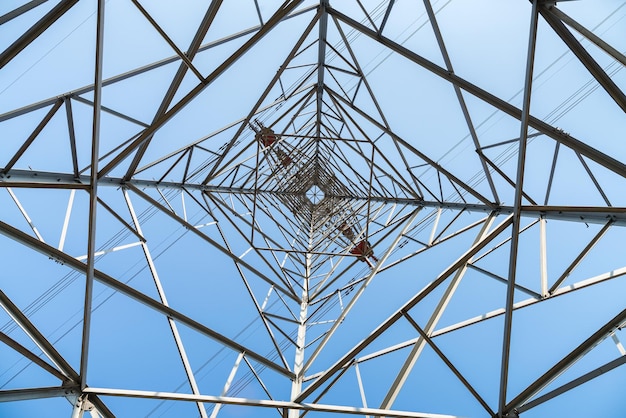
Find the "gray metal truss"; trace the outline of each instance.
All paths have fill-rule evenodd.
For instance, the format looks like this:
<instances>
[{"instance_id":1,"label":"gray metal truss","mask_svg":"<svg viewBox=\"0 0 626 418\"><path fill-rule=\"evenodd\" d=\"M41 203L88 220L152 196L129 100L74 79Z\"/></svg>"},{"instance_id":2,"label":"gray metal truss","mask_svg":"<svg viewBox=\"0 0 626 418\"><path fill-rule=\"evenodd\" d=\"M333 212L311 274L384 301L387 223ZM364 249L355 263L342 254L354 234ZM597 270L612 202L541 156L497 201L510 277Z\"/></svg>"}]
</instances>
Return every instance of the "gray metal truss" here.
<instances>
[{"instance_id":1,"label":"gray metal truss","mask_svg":"<svg viewBox=\"0 0 626 418\"><path fill-rule=\"evenodd\" d=\"M48 415L65 416L234 416L244 407L257 416L291 417L344 415L439 418L461 416L516 417L590 404L599 396L576 391L624 372L625 352L619 338L626 319L623 300L626 271L619 247L626 240L626 154L612 146L626 128L625 57L623 7L603 4L600 23L569 4L535 0L466 19L462 2L318 1L249 2L239 5L215 0L186 14L186 6L126 0L116 5L100 0L90 16L84 1L24 1L12 10L0 10L0 30L9 35L0 45L0 99L0 248L6 273L0 276L0 304L5 314L0 328L0 405L23 406L36 399L46 403ZM475 67L469 61L480 42L458 34L474 18L486 27L502 25L499 19L513 19L525 32L492 39L494 50L519 44L519 91L473 71L498 69L498 57ZM90 65L68 63L61 51L74 49L71 33L58 42L63 26L79 30L87 21L93 38ZM142 27L150 46L141 51L106 45L116 30L135 37L124 25ZM63 70L93 81L62 89ZM443 96L449 99L431 120L412 109L426 110ZM126 68L124 54L138 55L141 66ZM572 81L561 85L546 77L551 71ZM531 351L541 360L526 368ZM415 98L406 92L435 91ZM561 337L548 338L546 327Z\"/></svg>"}]
</instances>

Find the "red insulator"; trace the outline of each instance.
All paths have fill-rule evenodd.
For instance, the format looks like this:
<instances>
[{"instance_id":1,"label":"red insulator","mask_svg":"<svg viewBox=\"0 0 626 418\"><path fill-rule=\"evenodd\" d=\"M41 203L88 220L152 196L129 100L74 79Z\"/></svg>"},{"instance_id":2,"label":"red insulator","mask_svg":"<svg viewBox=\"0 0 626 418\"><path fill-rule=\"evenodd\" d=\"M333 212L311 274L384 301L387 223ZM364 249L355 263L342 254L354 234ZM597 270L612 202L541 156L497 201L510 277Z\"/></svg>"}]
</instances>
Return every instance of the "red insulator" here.
<instances>
[{"instance_id":1,"label":"red insulator","mask_svg":"<svg viewBox=\"0 0 626 418\"><path fill-rule=\"evenodd\" d=\"M368 257L372 258L375 262L379 260L374 256L373 250L369 241L362 240L351 249L350 253L357 256L358 260L365 262Z\"/></svg>"},{"instance_id":2,"label":"red insulator","mask_svg":"<svg viewBox=\"0 0 626 418\"><path fill-rule=\"evenodd\" d=\"M285 167L289 166L292 162L292 160L282 149L278 148L276 152L280 161L283 166L284 167Z\"/></svg>"},{"instance_id":3,"label":"red insulator","mask_svg":"<svg viewBox=\"0 0 626 418\"><path fill-rule=\"evenodd\" d=\"M264 126L256 136L258 140L262 143L264 147L268 147L272 145L276 142L277 138L273 130L269 128L265 127Z\"/></svg>"}]
</instances>

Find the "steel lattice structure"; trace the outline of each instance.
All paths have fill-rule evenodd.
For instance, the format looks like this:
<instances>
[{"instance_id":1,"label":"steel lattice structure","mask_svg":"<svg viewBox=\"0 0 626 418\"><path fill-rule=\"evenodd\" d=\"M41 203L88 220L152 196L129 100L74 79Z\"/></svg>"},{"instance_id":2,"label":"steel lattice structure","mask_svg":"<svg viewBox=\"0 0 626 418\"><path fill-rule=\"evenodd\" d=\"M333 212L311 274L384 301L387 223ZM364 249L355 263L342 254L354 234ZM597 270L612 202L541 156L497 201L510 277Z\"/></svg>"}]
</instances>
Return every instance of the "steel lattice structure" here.
<instances>
[{"instance_id":1,"label":"steel lattice structure","mask_svg":"<svg viewBox=\"0 0 626 418\"><path fill-rule=\"evenodd\" d=\"M625 130L626 2L510 0L501 4L455 1L283 0L164 2L144 0L26 0L3 3L0 18L0 241L3 269L0 275L1 337L0 411L8 415L85 416L237 416L534 417L550 415L612 416L623 401L625 351L619 336L626 319L623 244L626 234L626 148L621 144Z\"/></svg>"}]
</instances>

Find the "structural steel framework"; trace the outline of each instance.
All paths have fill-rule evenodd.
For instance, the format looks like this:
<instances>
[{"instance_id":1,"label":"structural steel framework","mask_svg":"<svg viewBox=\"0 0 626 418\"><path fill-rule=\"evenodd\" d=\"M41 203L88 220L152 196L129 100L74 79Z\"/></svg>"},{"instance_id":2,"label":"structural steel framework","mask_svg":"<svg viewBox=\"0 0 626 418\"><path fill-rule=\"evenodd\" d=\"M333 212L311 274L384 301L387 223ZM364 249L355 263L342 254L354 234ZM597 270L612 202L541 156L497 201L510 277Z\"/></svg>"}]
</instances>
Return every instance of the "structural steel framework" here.
<instances>
[{"instance_id":1,"label":"structural steel framework","mask_svg":"<svg viewBox=\"0 0 626 418\"><path fill-rule=\"evenodd\" d=\"M9 415L120 417L129 416L351 416L422 417L614 416L623 401L625 351L619 338L626 322L624 249L626 218L625 84L626 12L625 2L514 0L500 2L358 0L276 1L23 0L3 3L0 20L0 242L2 265L0 276L0 411Z\"/></svg>"}]
</instances>

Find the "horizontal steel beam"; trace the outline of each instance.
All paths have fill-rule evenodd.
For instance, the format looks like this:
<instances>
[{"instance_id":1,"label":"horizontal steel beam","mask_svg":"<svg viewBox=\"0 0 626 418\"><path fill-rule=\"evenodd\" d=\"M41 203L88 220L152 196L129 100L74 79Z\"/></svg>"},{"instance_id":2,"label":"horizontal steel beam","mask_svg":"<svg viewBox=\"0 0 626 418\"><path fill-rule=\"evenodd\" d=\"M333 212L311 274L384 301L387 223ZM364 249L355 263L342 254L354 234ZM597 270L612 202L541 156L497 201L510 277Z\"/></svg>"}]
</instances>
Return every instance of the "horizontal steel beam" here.
<instances>
[{"instance_id":1,"label":"horizontal steel beam","mask_svg":"<svg viewBox=\"0 0 626 418\"><path fill-rule=\"evenodd\" d=\"M56 397L76 396L80 395L80 389L78 385L73 385L71 386L49 387L37 388L2 390L0 392L0 402L9 402L40 399Z\"/></svg>"},{"instance_id":2,"label":"horizontal steel beam","mask_svg":"<svg viewBox=\"0 0 626 418\"><path fill-rule=\"evenodd\" d=\"M387 410L372 408L331 405L312 403L299 403L286 401L272 400L260 400L220 396L197 395L178 393L149 391L131 390L87 387L84 392L90 394L95 394L103 396L115 396L119 397L152 399L222 404L257 407L263 407L277 409L335 413L370 416L380 416L400 418L458 418L456 416L408 411Z\"/></svg>"},{"instance_id":3,"label":"horizontal steel beam","mask_svg":"<svg viewBox=\"0 0 626 418\"><path fill-rule=\"evenodd\" d=\"M561 206L556 205L527 205L521 207L522 216L534 218L543 217L547 219L566 220L571 222L598 223L604 224L610 220L615 226L626 226L626 208L622 207ZM76 189L89 190L90 177L86 175L76 177L72 174L22 170L12 170L3 175L0 167L0 188L4 187ZM98 186L121 187L125 185L132 185L140 189L151 188L157 189L196 190L211 193L223 193L247 195L261 194L280 195L282 193L271 190L257 190L250 188L236 188L198 184L171 182L160 182L153 180L144 180L136 179L125 181L121 178L105 177L99 180ZM453 202L439 202L408 198L397 198L391 197L370 197L371 202L397 203L412 206L418 206L456 210L465 210L469 212L492 212L495 208L482 204L477 204ZM501 206L496 208L497 212L504 215L513 213L513 206ZM337 196L335 197L359 200L366 200L357 196Z\"/></svg>"}]
</instances>

